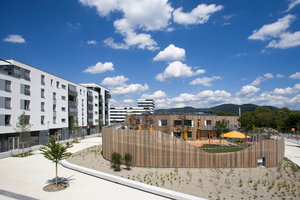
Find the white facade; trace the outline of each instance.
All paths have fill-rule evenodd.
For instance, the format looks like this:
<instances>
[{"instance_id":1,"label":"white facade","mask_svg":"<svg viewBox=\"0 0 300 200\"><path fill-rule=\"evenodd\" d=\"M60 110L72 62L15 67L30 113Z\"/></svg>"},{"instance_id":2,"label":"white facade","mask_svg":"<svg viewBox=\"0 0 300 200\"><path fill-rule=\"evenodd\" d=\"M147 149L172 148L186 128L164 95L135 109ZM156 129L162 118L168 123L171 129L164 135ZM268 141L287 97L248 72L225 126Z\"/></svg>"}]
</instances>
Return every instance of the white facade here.
<instances>
[{"instance_id":1,"label":"white facade","mask_svg":"<svg viewBox=\"0 0 300 200\"><path fill-rule=\"evenodd\" d=\"M149 108L139 107L111 107L110 110L110 123L118 123L125 122L125 117L128 115L134 114L136 115L140 115L144 113L150 113Z\"/></svg>"},{"instance_id":2,"label":"white facade","mask_svg":"<svg viewBox=\"0 0 300 200\"><path fill-rule=\"evenodd\" d=\"M110 102L111 96L109 90L107 89L106 88L94 83L82 83L84 84L80 84L93 91L98 93L98 100L93 103L98 105L98 113L100 120L103 125L109 125L110 123L110 119L109 121L110 115L109 109L110 107Z\"/></svg>"},{"instance_id":3,"label":"white facade","mask_svg":"<svg viewBox=\"0 0 300 200\"><path fill-rule=\"evenodd\" d=\"M155 110L155 103L153 99L138 99L138 107L150 108L149 109L150 113L151 113L153 114Z\"/></svg>"},{"instance_id":4,"label":"white facade","mask_svg":"<svg viewBox=\"0 0 300 200\"><path fill-rule=\"evenodd\" d=\"M7 150L8 143L7 139L16 133L15 129L18 118L24 110L26 115L28 115L30 124L32 124L30 131L35 134L38 141L40 136L46 133L59 132L68 134L71 120L75 117L78 121L78 124L82 129L91 128L88 133L96 132L99 118L99 107L105 107L105 105L99 105L100 93L90 89L83 85L77 84L49 73L15 60L0 60L0 148L0 152ZM103 119L109 118L107 113L102 112ZM107 89L104 92L109 93ZM88 93L91 94L88 98Z\"/></svg>"}]
</instances>

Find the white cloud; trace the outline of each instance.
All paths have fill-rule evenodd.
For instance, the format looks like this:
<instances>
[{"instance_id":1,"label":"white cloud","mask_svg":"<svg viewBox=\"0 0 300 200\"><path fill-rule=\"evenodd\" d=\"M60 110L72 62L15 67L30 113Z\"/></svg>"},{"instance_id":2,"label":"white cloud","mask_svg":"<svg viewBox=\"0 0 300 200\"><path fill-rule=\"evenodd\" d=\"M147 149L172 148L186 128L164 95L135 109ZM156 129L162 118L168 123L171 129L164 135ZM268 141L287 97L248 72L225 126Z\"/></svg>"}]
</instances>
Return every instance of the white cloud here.
<instances>
[{"instance_id":1,"label":"white cloud","mask_svg":"<svg viewBox=\"0 0 300 200\"><path fill-rule=\"evenodd\" d=\"M185 25L194 24L202 24L207 22L212 14L224 8L222 7L224 6L220 5L216 6L215 4L205 5L207 4L200 4L189 13L185 13L181 11L184 9L181 7L175 10L173 13L174 22Z\"/></svg>"},{"instance_id":2,"label":"white cloud","mask_svg":"<svg viewBox=\"0 0 300 200\"><path fill-rule=\"evenodd\" d=\"M82 24L78 23L73 24L68 22L67 24L69 27L71 32L72 31L79 31L81 27L81 25Z\"/></svg>"},{"instance_id":3,"label":"white cloud","mask_svg":"<svg viewBox=\"0 0 300 200\"><path fill-rule=\"evenodd\" d=\"M82 71L86 73L96 74L103 73L107 71L114 71L113 64L112 62L106 62L103 64L100 62L99 62L94 66L89 66L86 70Z\"/></svg>"},{"instance_id":4,"label":"white cloud","mask_svg":"<svg viewBox=\"0 0 300 200\"><path fill-rule=\"evenodd\" d=\"M129 49L129 46L123 43L115 43L113 38L109 37L111 38L108 38L103 41L105 45L106 44L108 46L109 46L114 49Z\"/></svg>"},{"instance_id":5,"label":"white cloud","mask_svg":"<svg viewBox=\"0 0 300 200\"><path fill-rule=\"evenodd\" d=\"M166 93L160 90L157 91L153 93L155 94L150 95L146 94L144 94L140 97L143 99L160 99L165 98L167 97Z\"/></svg>"},{"instance_id":6,"label":"white cloud","mask_svg":"<svg viewBox=\"0 0 300 200\"><path fill-rule=\"evenodd\" d=\"M284 12L288 12L297 5L300 4L300 0L291 0L291 2L288 6L288 9Z\"/></svg>"},{"instance_id":7,"label":"white cloud","mask_svg":"<svg viewBox=\"0 0 300 200\"><path fill-rule=\"evenodd\" d=\"M247 85L245 86L243 86L241 90L238 92L236 94L237 97L249 97L257 93L260 89L261 88L256 88L255 86Z\"/></svg>"},{"instance_id":8,"label":"white cloud","mask_svg":"<svg viewBox=\"0 0 300 200\"><path fill-rule=\"evenodd\" d=\"M276 48L283 49L295 47L300 45L300 31L298 31L293 33L287 32L280 34L280 37L278 41L274 40L271 41L267 46L267 48Z\"/></svg>"},{"instance_id":9,"label":"white cloud","mask_svg":"<svg viewBox=\"0 0 300 200\"><path fill-rule=\"evenodd\" d=\"M196 71L192 71L192 67L188 67L187 65L182 63L179 61L175 61L171 63L170 63L168 67L166 68L164 72L157 75L156 78L157 81L168 81L174 79L183 79L185 78L194 76L205 73L205 70L201 69L200 69Z\"/></svg>"},{"instance_id":10,"label":"white cloud","mask_svg":"<svg viewBox=\"0 0 300 200\"><path fill-rule=\"evenodd\" d=\"M279 78L284 78L284 75L280 74L277 74L276 77Z\"/></svg>"},{"instance_id":11,"label":"white cloud","mask_svg":"<svg viewBox=\"0 0 300 200\"><path fill-rule=\"evenodd\" d=\"M263 81L270 79L273 79L274 77L271 73L267 73L263 75L265 76L263 77L260 76L255 79L250 85L258 85Z\"/></svg>"},{"instance_id":12,"label":"white cloud","mask_svg":"<svg viewBox=\"0 0 300 200\"><path fill-rule=\"evenodd\" d=\"M296 73L289 76L289 78L294 79L300 79L300 72L296 72Z\"/></svg>"},{"instance_id":13,"label":"white cloud","mask_svg":"<svg viewBox=\"0 0 300 200\"><path fill-rule=\"evenodd\" d=\"M123 76L117 76L115 77L108 77L104 79L101 83L101 85L106 85L112 87L116 87L125 85L125 82L129 80L129 79Z\"/></svg>"},{"instance_id":14,"label":"white cloud","mask_svg":"<svg viewBox=\"0 0 300 200\"><path fill-rule=\"evenodd\" d=\"M226 20L228 20L235 16L235 14L228 14L230 15L225 15L222 17Z\"/></svg>"},{"instance_id":15,"label":"white cloud","mask_svg":"<svg viewBox=\"0 0 300 200\"><path fill-rule=\"evenodd\" d=\"M25 39L20 35L8 35L7 37L2 40L6 42L17 43L25 43Z\"/></svg>"},{"instance_id":16,"label":"white cloud","mask_svg":"<svg viewBox=\"0 0 300 200\"><path fill-rule=\"evenodd\" d=\"M126 95L135 93L139 93L147 91L149 88L150 87L146 84L144 84L144 86L140 84L133 84L129 85L126 85L114 88L111 88L111 94L114 95Z\"/></svg>"},{"instance_id":17,"label":"white cloud","mask_svg":"<svg viewBox=\"0 0 300 200\"><path fill-rule=\"evenodd\" d=\"M156 42L151 37L151 35L142 33L137 34L136 30L144 31L167 30L170 23L169 23L173 9L168 2L168 0L142 0L144 1L136 0L79 0L83 5L96 8L100 16L104 17L109 16L110 13L115 12L121 12L123 17L122 19L119 19L114 22L114 25L118 33L122 34L125 38L123 39L128 47L133 46L137 46L138 48L147 49L152 51L158 49ZM126 46L114 43L113 40L109 40L107 44L112 47L125 49Z\"/></svg>"},{"instance_id":18,"label":"white cloud","mask_svg":"<svg viewBox=\"0 0 300 200\"><path fill-rule=\"evenodd\" d=\"M93 40L88 40L87 43L88 44L96 45L97 43L97 41Z\"/></svg>"},{"instance_id":19,"label":"white cloud","mask_svg":"<svg viewBox=\"0 0 300 200\"><path fill-rule=\"evenodd\" d=\"M245 56L247 55L247 53L239 53L235 55L238 57L243 56Z\"/></svg>"},{"instance_id":20,"label":"white cloud","mask_svg":"<svg viewBox=\"0 0 300 200\"><path fill-rule=\"evenodd\" d=\"M124 103L133 105L135 102L135 100L131 99L126 99L122 101L124 102Z\"/></svg>"},{"instance_id":21,"label":"white cloud","mask_svg":"<svg viewBox=\"0 0 300 200\"><path fill-rule=\"evenodd\" d=\"M292 88L290 87L288 87L284 89L280 88L278 88L274 89L274 90L273 94L278 95L283 95L290 94L294 93Z\"/></svg>"},{"instance_id":22,"label":"white cloud","mask_svg":"<svg viewBox=\"0 0 300 200\"><path fill-rule=\"evenodd\" d=\"M185 54L185 50L182 48L175 47L173 44L170 44L169 46L162 51L161 51L154 57L153 61L159 61L163 60L168 61L176 61L174 60L180 61L185 60L186 55Z\"/></svg>"},{"instance_id":23,"label":"white cloud","mask_svg":"<svg viewBox=\"0 0 300 200\"><path fill-rule=\"evenodd\" d=\"M258 30L254 30L252 35L248 37L248 39L257 40L264 40L262 41L268 40L274 37L277 37L282 33L288 28L290 27L290 25L295 18L295 16L289 14L284 17L280 19L276 22L271 24L264 25L263 27Z\"/></svg>"},{"instance_id":24,"label":"white cloud","mask_svg":"<svg viewBox=\"0 0 300 200\"><path fill-rule=\"evenodd\" d=\"M195 85L199 84L205 86L212 86L212 82L211 84L212 81L221 79L221 77L219 76L214 76L210 78L208 77L198 78L189 83L191 85Z\"/></svg>"}]
</instances>

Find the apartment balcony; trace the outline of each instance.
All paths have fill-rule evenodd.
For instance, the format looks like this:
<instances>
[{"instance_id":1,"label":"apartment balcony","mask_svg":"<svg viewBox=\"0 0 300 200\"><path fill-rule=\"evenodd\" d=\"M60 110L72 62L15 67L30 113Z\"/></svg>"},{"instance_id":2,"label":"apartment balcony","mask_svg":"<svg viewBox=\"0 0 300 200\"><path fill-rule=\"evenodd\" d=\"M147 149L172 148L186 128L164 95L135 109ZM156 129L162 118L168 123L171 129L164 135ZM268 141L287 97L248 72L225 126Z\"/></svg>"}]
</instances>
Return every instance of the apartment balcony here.
<instances>
[{"instance_id":1,"label":"apartment balcony","mask_svg":"<svg viewBox=\"0 0 300 200\"><path fill-rule=\"evenodd\" d=\"M74 101L68 101L69 106L72 106L77 107L78 106L78 102Z\"/></svg>"}]
</instances>

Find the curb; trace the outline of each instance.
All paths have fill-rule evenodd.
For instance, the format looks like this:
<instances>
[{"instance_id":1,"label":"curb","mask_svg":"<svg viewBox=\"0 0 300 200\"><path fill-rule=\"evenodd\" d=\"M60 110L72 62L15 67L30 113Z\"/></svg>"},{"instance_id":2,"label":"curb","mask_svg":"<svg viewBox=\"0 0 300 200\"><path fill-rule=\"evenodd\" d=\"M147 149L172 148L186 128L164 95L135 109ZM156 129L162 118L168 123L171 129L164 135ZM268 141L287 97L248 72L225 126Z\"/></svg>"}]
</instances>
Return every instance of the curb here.
<instances>
[{"instance_id":1,"label":"curb","mask_svg":"<svg viewBox=\"0 0 300 200\"><path fill-rule=\"evenodd\" d=\"M64 160L60 162L62 166L79 172L99 178L115 183L119 184L136 189L157 195L171 199L186 200L204 200L206 199L202 198L182 193L166 189L156 187L134 181L120 177L105 173L91 169L76 165L68 162L69 161Z\"/></svg>"}]
</instances>

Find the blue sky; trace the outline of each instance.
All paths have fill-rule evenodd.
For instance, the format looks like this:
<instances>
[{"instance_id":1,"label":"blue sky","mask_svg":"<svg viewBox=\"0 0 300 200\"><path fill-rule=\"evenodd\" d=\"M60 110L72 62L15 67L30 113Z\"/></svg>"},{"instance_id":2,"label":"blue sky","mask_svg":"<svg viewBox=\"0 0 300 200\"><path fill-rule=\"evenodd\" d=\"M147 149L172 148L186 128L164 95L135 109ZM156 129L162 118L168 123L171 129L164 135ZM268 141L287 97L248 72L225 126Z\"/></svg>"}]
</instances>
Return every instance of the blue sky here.
<instances>
[{"instance_id":1,"label":"blue sky","mask_svg":"<svg viewBox=\"0 0 300 200\"><path fill-rule=\"evenodd\" d=\"M205 108L227 103L241 104L250 103L258 105L268 105L300 110L300 0L188 0L49 0L1 0L0 25L0 55L1 59L15 59L77 83L95 82L110 89L112 95L111 106L137 106L137 98L154 98L157 108L167 108L189 106Z\"/></svg>"}]
</instances>

